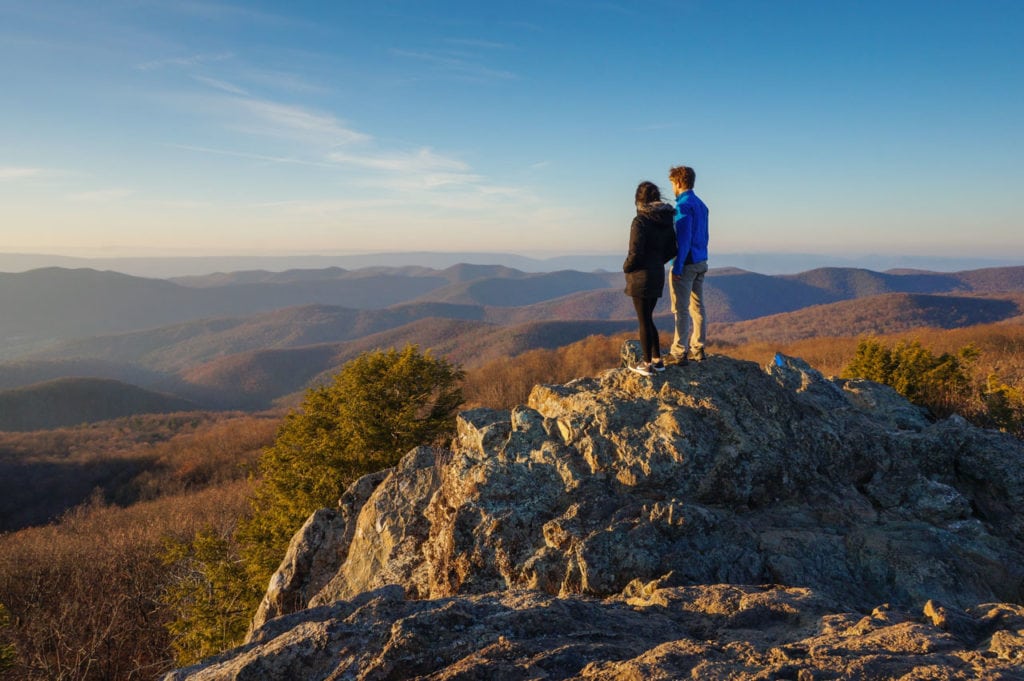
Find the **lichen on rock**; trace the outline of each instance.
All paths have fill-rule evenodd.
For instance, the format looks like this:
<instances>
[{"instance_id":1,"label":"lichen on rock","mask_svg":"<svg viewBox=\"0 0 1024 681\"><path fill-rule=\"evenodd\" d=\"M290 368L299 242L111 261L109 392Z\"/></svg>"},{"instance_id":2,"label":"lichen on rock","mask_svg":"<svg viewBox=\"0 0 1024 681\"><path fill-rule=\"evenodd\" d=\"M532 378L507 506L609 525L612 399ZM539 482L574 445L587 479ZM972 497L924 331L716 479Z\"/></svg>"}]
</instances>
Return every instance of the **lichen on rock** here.
<instances>
[{"instance_id":1,"label":"lichen on rock","mask_svg":"<svg viewBox=\"0 0 1024 681\"><path fill-rule=\"evenodd\" d=\"M506 412L480 408L462 413L450 450L415 449L395 468L358 481L342 498L338 509L316 513L295 538L254 622L249 647L174 678L231 678L255 650L285 650L316 637L331 653L323 672L293 678L456 678L456 669L501 670L516 661L506 678L531 678L531 664L551 678L675 678L674 674L744 679L766 670L835 670L846 656L857 655L863 678L886 678L921 666L951 664L973 673L1019 663L1024 574L1024 444L1007 435L974 427L957 417L936 422L882 385L827 379L798 359L779 356L767 366L715 356L647 378L620 368L563 385L535 386L527 404Z\"/></svg>"}]
</instances>

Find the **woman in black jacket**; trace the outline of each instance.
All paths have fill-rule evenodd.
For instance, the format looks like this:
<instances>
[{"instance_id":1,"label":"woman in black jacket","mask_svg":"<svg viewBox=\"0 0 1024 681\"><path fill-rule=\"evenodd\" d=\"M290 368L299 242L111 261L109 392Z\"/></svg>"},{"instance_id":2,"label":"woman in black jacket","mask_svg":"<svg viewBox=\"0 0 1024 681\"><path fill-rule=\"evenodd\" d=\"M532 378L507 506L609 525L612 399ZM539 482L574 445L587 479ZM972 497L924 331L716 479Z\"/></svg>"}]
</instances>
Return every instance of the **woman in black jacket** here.
<instances>
[{"instance_id":1,"label":"woman in black jacket","mask_svg":"<svg viewBox=\"0 0 1024 681\"><path fill-rule=\"evenodd\" d=\"M656 371L663 371L665 367L661 359L659 336L653 320L653 312L658 299L662 296L665 279L664 265L676 255L676 241L674 227L674 206L662 201L658 187L653 182L645 181L638 185L635 196L637 214L631 224L628 254L623 265L626 282L625 293L632 297L638 318L640 342L644 353L644 362L629 368L643 375L650 376Z\"/></svg>"}]
</instances>

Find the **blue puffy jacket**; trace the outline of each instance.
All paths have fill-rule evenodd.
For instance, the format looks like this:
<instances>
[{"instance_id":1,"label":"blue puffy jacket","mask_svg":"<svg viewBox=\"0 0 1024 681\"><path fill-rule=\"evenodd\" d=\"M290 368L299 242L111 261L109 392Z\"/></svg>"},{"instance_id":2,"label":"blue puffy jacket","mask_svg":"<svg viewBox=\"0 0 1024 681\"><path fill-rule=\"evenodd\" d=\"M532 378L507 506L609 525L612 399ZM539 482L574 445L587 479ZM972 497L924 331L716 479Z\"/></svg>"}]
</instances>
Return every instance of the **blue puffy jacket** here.
<instances>
[{"instance_id":1,"label":"blue puffy jacket","mask_svg":"<svg viewBox=\"0 0 1024 681\"><path fill-rule=\"evenodd\" d=\"M678 250L678 254L672 269L673 274L681 275L684 265L706 261L708 257L708 243L709 239L708 224L708 208L704 203L691 189L677 196L674 221Z\"/></svg>"}]
</instances>

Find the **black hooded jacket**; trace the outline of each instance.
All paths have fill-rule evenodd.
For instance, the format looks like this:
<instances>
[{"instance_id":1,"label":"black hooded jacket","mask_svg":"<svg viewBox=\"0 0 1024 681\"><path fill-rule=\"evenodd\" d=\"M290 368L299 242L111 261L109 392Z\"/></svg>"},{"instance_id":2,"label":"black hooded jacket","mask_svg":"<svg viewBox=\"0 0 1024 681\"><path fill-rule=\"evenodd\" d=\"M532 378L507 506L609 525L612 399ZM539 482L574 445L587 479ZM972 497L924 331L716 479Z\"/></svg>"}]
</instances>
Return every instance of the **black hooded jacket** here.
<instances>
[{"instance_id":1,"label":"black hooded jacket","mask_svg":"<svg viewBox=\"0 0 1024 681\"><path fill-rule=\"evenodd\" d=\"M631 226L628 253L623 265L626 282L625 292L628 296L647 298L660 298L663 293L665 277L664 265L676 255L677 251L674 227L674 208L671 204L657 202L639 205Z\"/></svg>"}]
</instances>

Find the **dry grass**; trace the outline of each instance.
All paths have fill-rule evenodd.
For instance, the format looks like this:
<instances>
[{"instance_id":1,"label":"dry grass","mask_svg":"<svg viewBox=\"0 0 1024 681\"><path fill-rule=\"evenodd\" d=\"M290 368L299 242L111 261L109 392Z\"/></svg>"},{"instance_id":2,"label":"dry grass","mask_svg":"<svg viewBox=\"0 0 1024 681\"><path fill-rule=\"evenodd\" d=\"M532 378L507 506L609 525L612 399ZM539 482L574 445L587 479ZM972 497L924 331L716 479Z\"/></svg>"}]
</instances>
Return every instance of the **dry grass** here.
<instances>
[{"instance_id":1,"label":"dry grass","mask_svg":"<svg viewBox=\"0 0 1024 681\"><path fill-rule=\"evenodd\" d=\"M185 540L205 526L228 533L247 508L251 485L248 481L236 481L192 494L162 498L121 508L95 501L68 514L58 523L0 536L0 600L8 609L15 623L3 633L17 652L15 667L0 678L14 680L57 679L104 680L157 678L173 666L165 626L167 614L157 600L167 580L167 568L159 559L165 536Z\"/></svg>"},{"instance_id":2,"label":"dry grass","mask_svg":"<svg viewBox=\"0 0 1024 681\"><path fill-rule=\"evenodd\" d=\"M900 341L918 341L936 354L953 353L965 346L972 345L980 351L980 356L972 371L972 376L977 380L983 380L989 373L996 372L1003 381L1019 386L1024 385L1024 325L1013 323L998 323L953 329L921 328L903 332L873 336L886 344L894 344ZM756 341L734 346L716 347L712 343L712 350L737 358L765 364L778 352L802 358L826 375L838 375L854 356L859 337L820 337L784 343Z\"/></svg>"},{"instance_id":3,"label":"dry grass","mask_svg":"<svg viewBox=\"0 0 1024 681\"><path fill-rule=\"evenodd\" d=\"M272 441L280 418L262 415L191 413L170 415L133 417L75 428L19 433L0 432L0 531L46 523L97 494L105 501L122 505L188 492L246 477L261 449Z\"/></svg>"},{"instance_id":4,"label":"dry grass","mask_svg":"<svg viewBox=\"0 0 1024 681\"><path fill-rule=\"evenodd\" d=\"M621 334L614 336L595 335L560 348L549 350L543 349L531 350L515 356L500 358L478 367L468 370L463 386L463 391L466 401L464 408L484 406L499 409L508 409L516 405L525 403L534 385L543 384L563 383L576 378L593 375L601 371L619 365L619 349L622 343L631 334Z\"/></svg>"},{"instance_id":5,"label":"dry grass","mask_svg":"<svg viewBox=\"0 0 1024 681\"><path fill-rule=\"evenodd\" d=\"M594 336L554 350L533 350L514 357L500 359L469 370L464 385L467 408L481 406L504 409L525 403L533 385L540 383L560 383L582 376L591 376L618 365L621 341L636 335L628 333L614 336ZM980 358L971 368L971 377L979 396L988 376L995 372L1001 381L1018 389L1024 389L1024 325L1014 321L952 329L923 328L874 336L886 344L916 340L936 354L953 353L968 344L980 350ZM859 336L828 336L784 342L756 340L740 344L710 340L708 351L762 364L768 364L777 352L802 358L827 376L838 376L855 355ZM668 348L670 335L662 333L662 348Z\"/></svg>"},{"instance_id":6,"label":"dry grass","mask_svg":"<svg viewBox=\"0 0 1024 681\"><path fill-rule=\"evenodd\" d=\"M15 667L0 676L4 679L156 679L173 664L165 626L169 616L158 599L169 577L169 568L159 560L167 538L186 540L205 527L227 535L248 509L253 465L262 448L273 440L279 418L238 414L180 414L129 418L72 429L26 433L0 433L0 456L3 522L6 527L25 528L0 536L0 598L15 622L1 633L16 650ZM57 522L44 526L23 526L58 516Z\"/></svg>"}]
</instances>

